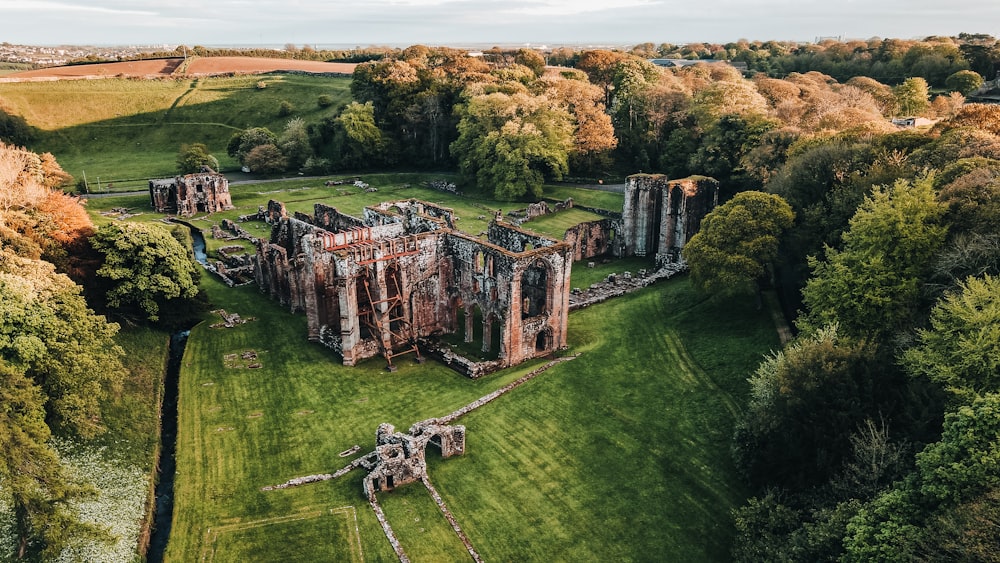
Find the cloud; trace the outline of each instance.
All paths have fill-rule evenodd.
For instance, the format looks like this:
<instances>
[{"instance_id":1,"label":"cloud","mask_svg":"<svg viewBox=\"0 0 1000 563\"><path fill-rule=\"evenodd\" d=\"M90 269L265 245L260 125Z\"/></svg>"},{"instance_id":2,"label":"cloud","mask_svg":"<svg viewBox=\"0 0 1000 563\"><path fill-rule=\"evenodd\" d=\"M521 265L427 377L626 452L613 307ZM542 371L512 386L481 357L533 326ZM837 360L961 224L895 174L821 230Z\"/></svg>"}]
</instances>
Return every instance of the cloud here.
<instances>
[{"instance_id":1,"label":"cloud","mask_svg":"<svg viewBox=\"0 0 1000 563\"><path fill-rule=\"evenodd\" d=\"M139 10L118 8L107 6L91 6L50 1L18 0L0 0L0 10L7 13L14 12L32 12L53 13L80 12L111 15L124 15L155 16L160 13L156 11Z\"/></svg>"}]
</instances>

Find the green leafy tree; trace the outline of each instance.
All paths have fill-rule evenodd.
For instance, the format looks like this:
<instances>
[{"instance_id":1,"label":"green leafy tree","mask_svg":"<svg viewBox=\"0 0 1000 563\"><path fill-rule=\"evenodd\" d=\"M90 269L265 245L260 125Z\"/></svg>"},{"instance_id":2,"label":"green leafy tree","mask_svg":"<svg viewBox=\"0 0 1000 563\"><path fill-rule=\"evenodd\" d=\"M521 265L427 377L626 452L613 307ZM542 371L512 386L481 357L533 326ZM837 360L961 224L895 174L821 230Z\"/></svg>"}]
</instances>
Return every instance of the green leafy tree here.
<instances>
[{"instance_id":1,"label":"green leafy tree","mask_svg":"<svg viewBox=\"0 0 1000 563\"><path fill-rule=\"evenodd\" d=\"M217 171L219 170L219 162L209 151L208 147L202 143L194 143L192 144L182 144L176 160L179 174L188 174L198 172L205 166Z\"/></svg>"},{"instance_id":2,"label":"green leafy tree","mask_svg":"<svg viewBox=\"0 0 1000 563\"><path fill-rule=\"evenodd\" d=\"M924 114L929 107L929 87L927 81L920 77L916 77L907 79L893 90L899 114L903 116L916 116Z\"/></svg>"},{"instance_id":3,"label":"green leafy tree","mask_svg":"<svg viewBox=\"0 0 1000 563\"><path fill-rule=\"evenodd\" d=\"M294 118L287 123L284 130L278 140L278 147L287 160L287 169L300 169L308 159L313 156L313 151L309 139L305 122L300 118Z\"/></svg>"},{"instance_id":4,"label":"green leafy tree","mask_svg":"<svg viewBox=\"0 0 1000 563\"><path fill-rule=\"evenodd\" d=\"M295 109L293 105L288 100L283 100L279 105L277 113L278 117L285 117L289 116L293 113Z\"/></svg>"},{"instance_id":5,"label":"green leafy tree","mask_svg":"<svg viewBox=\"0 0 1000 563\"><path fill-rule=\"evenodd\" d=\"M231 138L227 146L227 154L231 157L237 158L241 164L245 164L246 157L255 147L263 145L276 145L277 141L276 135L268 129L264 127L254 127L234 134Z\"/></svg>"},{"instance_id":6,"label":"green leafy tree","mask_svg":"<svg viewBox=\"0 0 1000 563\"><path fill-rule=\"evenodd\" d=\"M762 280L767 278L768 266L776 257L782 232L792 225L794 218L793 210L780 196L753 191L738 193L733 199L714 210L705 217L698 232L688 241L683 250L683 256L690 266L692 281L704 291L721 294L751 294L758 291Z\"/></svg>"},{"instance_id":7,"label":"green leafy tree","mask_svg":"<svg viewBox=\"0 0 1000 563\"><path fill-rule=\"evenodd\" d=\"M505 200L512 200L528 195L540 197L545 179L559 180L568 170L568 156L573 147L573 120L567 109L543 95L537 96L521 93L511 95L497 92L471 98L457 109L461 118L458 125L459 137L451 146L451 152L459 160L461 173L467 181L473 182L481 192Z\"/></svg>"},{"instance_id":8,"label":"green leafy tree","mask_svg":"<svg viewBox=\"0 0 1000 563\"><path fill-rule=\"evenodd\" d=\"M918 331L919 344L904 353L903 359L910 372L936 381L961 398L987 392L1000 390L1000 277L985 276L966 280L957 291L947 293L932 310L929 328Z\"/></svg>"},{"instance_id":9,"label":"green leafy tree","mask_svg":"<svg viewBox=\"0 0 1000 563\"><path fill-rule=\"evenodd\" d=\"M858 337L881 337L901 328L907 324L920 305L920 290L932 259L944 242L947 229L941 222L943 207L935 201L931 178L924 178L914 182L900 180L888 188L877 188L858 209L843 236L844 246L843 251L827 246L825 261L811 258L809 262L813 274L802 291L808 313L798 321L803 329L837 322L846 335Z\"/></svg>"},{"instance_id":10,"label":"green leafy tree","mask_svg":"<svg viewBox=\"0 0 1000 563\"><path fill-rule=\"evenodd\" d=\"M945 85L949 90L956 91L964 95L966 95L982 86L984 81L981 75L976 72L969 70L961 70L949 75L945 81Z\"/></svg>"},{"instance_id":11,"label":"green leafy tree","mask_svg":"<svg viewBox=\"0 0 1000 563\"><path fill-rule=\"evenodd\" d=\"M879 415L879 397L885 395L885 385L876 379L882 375L871 349L838 336L836 327L826 327L765 358L751 379L751 399L748 409L737 425L734 450L738 466L752 484L763 487L774 486L797 489L823 484L838 471L845 459L849 459L853 449L850 437L865 421Z\"/></svg>"},{"instance_id":12,"label":"green leafy tree","mask_svg":"<svg viewBox=\"0 0 1000 563\"><path fill-rule=\"evenodd\" d=\"M374 104L367 102L363 104L352 101L335 120L336 127L335 142L338 148L339 163L342 168L360 168L375 162L382 161L386 147L386 142L381 131L375 121L374 110Z\"/></svg>"},{"instance_id":13,"label":"green leafy tree","mask_svg":"<svg viewBox=\"0 0 1000 563\"><path fill-rule=\"evenodd\" d=\"M56 273L53 266L46 262L19 257L5 251L0 254L0 334L0 356L21 369L41 387L46 396L46 422L55 429L89 438L101 432L99 399L106 391L119 385L122 372L120 361L122 351L112 340L119 326L92 312L80 294L80 288L65 275Z\"/></svg>"},{"instance_id":14,"label":"green leafy tree","mask_svg":"<svg viewBox=\"0 0 1000 563\"><path fill-rule=\"evenodd\" d=\"M101 401L120 385L124 370L120 362L123 351L112 341L118 326L91 312L80 293L80 288L64 275L56 273L50 263L16 255L6 246L0 250L0 489L13 506L18 556L52 561L68 541L84 536L98 538L107 537L95 527L81 524L69 501L85 497L89 490L77 485L65 472L49 442L53 430L90 439L104 430L101 424Z\"/></svg>"},{"instance_id":15,"label":"green leafy tree","mask_svg":"<svg viewBox=\"0 0 1000 563\"><path fill-rule=\"evenodd\" d=\"M70 541L86 537L97 539L107 539L107 532L92 525L82 523L69 501L85 499L91 491L74 483L59 461L58 454L49 444L50 430L45 421L45 396L40 387L20 370L0 357L0 427L0 490L8 494L14 512L17 541L16 556L20 559L54 560Z\"/></svg>"},{"instance_id":16,"label":"green leafy tree","mask_svg":"<svg viewBox=\"0 0 1000 563\"><path fill-rule=\"evenodd\" d=\"M990 392L975 398L946 415L940 441L930 444L917 454L917 468L912 474L864 506L848 525L844 541L846 552L844 561L901 561L930 560L930 553L936 552L939 532L936 525L962 509L963 504L980 499L1000 486L1000 394Z\"/></svg>"},{"instance_id":17,"label":"green leafy tree","mask_svg":"<svg viewBox=\"0 0 1000 563\"><path fill-rule=\"evenodd\" d=\"M163 311L171 307L184 306L185 301L194 299L198 294L199 270L189 252L166 230L158 226L139 223L114 223L101 227L91 241L94 248L104 256L103 264L97 271L98 278L103 282L107 305L125 318L145 319L152 322L158 321Z\"/></svg>"}]
</instances>

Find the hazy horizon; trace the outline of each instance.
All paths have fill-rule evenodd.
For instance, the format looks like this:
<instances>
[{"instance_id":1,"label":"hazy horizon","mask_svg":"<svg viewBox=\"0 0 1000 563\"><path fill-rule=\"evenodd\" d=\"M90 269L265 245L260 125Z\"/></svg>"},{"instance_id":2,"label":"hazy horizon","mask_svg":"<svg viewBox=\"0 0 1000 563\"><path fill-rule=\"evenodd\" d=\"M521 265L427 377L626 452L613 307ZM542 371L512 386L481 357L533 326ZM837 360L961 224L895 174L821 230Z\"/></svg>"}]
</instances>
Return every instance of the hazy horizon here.
<instances>
[{"instance_id":1,"label":"hazy horizon","mask_svg":"<svg viewBox=\"0 0 1000 563\"><path fill-rule=\"evenodd\" d=\"M5 23L0 41L16 44L47 46L188 45L221 46L285 45L406 46L415 44L438 45L632 45L645 42L682 44L692 42L726 43L741 39L756 40L813 41L818 37L869 38L920 38L932 35L954 36L962 32L994 34L1000 23L1000 1L987 4L981 0L954 0L945 6L928 0L744 0L718 0L704 4L659 0L622 0L611 5L600 0L349 0L334 3L311 0L220 0L209 4L185 0L86 0L80 3L61 0L0 0Z\"/></svg>"}]
</instances>

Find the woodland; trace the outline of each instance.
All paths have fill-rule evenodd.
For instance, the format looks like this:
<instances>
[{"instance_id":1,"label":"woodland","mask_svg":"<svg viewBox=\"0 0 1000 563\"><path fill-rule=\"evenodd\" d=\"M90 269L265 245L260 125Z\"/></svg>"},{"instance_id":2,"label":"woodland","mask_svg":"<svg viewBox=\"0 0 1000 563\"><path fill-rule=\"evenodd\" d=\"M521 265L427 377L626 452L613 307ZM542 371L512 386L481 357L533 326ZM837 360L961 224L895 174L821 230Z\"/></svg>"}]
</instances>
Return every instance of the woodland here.
<instances>
[{"instance_id":1,"label":"woodland","mask_svg":"<svg viewBox=\"0 0 1000 563\"><path fill-rule=\"evenodd\" d=\"M726 45L640 45L628 51L585 50L563 53L497 49L477 58L457 49L418 46L376 53L357 67L350 82L351 100L309 123L289 103L273 109L286 125L276 134L262 124L240 128L223 147L193 139L176 149L178 173L207 164L247 168L258 177L392 170L454 170L466 198L533 202L556 192L559 182L610 183L631 172L662 172L675 179L698 173L721 181L720 203L685 250L692 284L715 303L759 301L764 291L776 291L795 336L745 375L749 388L731 430L732 461L749 494L732 513L730 557L737 561L1000 560L1000 160L1000 105L966 103L965 97L995 77L1000 61L1000 43L986 35L963 35L919 40L826 41L808 45L739 42ZM0 96L0 375L0 500L13 508L12 558L52 559L78 537L106 538L108 530L81 522L71 500L94 493L65 473L53 435L86 444L107 429L101 415L127 385L124 352L114 339L118 331L191 326L209 307L183 231L127 222L97 227L79 199L70 195L78 185L36 141L41 133ZM657 67L649 58L692 58L704 63L674 68ZM904 128L892 119L925 117L927 125ZM746 62L746 74L725 61Z\"/></svg>"}]
</instances>

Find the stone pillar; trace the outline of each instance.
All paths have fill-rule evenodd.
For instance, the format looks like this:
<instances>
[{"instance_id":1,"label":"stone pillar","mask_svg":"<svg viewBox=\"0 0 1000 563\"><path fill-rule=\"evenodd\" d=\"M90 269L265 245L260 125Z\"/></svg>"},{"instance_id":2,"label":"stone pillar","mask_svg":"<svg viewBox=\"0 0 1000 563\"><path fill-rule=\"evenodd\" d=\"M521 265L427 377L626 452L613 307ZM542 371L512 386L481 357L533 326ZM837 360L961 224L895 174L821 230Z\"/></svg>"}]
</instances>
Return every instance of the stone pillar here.
<instances>
[{"instance_id":1,"label":"stone pillar","mask_svg":"<svg viewBox=\"0 0 1000 563\"><path fill-rule=\"evenodd\" d=\"M473 342L474 324L474 308L466 306L464 307L465 315L465 331L464 342L469 343Z\"/></svg>"},{"instance_id":2,"label":"stone pillar","mask_svg":"<svg viewBox=\"0 0 1000 563\"><path fill-rule=\"evenodd\" d=\"M360 340L360 331L358 313L356 289L357 285L355 278L351 277L345 277L337 280L340 308L340 330L342 346L343 361L344 365L353 366L357 361L355 348Z\"/></svg>"}]
</instances>

